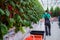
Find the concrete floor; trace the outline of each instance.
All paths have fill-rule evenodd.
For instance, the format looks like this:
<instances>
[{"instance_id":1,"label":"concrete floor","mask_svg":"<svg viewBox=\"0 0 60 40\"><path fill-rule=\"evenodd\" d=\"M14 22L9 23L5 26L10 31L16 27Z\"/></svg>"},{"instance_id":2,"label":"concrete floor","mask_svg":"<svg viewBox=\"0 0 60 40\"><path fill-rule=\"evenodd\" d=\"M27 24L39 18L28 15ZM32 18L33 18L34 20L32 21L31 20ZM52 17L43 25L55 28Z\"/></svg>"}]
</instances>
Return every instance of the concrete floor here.
<instances>
[{"instance_id":1,"label":"concrete floor","mask_svg":"<svg viewBox=\"0 0 60 40\"><path fill-rule=\"evenodd\" d=\"M9 37L9 40L14 40L12 39L17 40L25 40L23 39L29 35L31 34L29 32L32 30L38 30L36 31L40 30L38 31L43 30L45 30L44 23L38 22L40 23L32 25L33 27L33 29L25 28L26 32L27 33L21 34L23 33L19 32L13 37ZM60 40L60 31L57 20L56 22L53 22L53 25L51 22L51 36L46 36L46 40Z\"/></svg>"},{"instance_id":2,"label":"concrete floor","mask_svg":"<svg viewBox=\"0 0 60 40\"><path fill-rule=\"evenodd\" d=\"M46 36L46 40L60 40L60 30L58 24L58 22L53 22L55 23L51 24L51 36Z\"/></svg>"}]
</instances>

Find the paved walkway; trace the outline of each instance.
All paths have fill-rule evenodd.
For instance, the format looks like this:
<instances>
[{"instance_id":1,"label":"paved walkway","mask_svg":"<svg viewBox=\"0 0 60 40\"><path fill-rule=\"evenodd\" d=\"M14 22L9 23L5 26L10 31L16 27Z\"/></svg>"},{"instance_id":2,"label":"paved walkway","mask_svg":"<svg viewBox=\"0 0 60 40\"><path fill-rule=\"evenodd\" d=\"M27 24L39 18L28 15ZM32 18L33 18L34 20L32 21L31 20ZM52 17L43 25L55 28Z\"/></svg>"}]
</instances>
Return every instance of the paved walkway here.
<instances>
[{"instance_id":1,"label":"paved walkway","mask_svg":"<svg viewBox=\"0 0 60 40\"><path fill-rule=\"evenodd\" d=\"M53 25L51 22L51 36L46 36L46 40L60 40L60 31L57 20L56 22L53 22ZM43 23L41 24L42 23L37 24L33 25L33 28L34 26L33 30L46 30L44 29L44 25L43 24L45 23ZM40 26L38 25L40 24Z\"/></svg>"},{"instance_id":2,"label":"paved walkway","mask_svg":"<svg viewBox=\"0 0 60 40\"><path fill-rule=\"evenodd\" d=\"M13 36L14 40L24 40L25 37L31 34L29 34L29 31L34 30L45 30L45 28L43 24L45 23L40 24L42 23L38 23L38 24L31 25L34 27L33 29L25 28L26 29L26 33L24 34L23 34L20 32L18 32L15 36L14 38ZM52 32L51 36L46 36L46 40L60 40L60 30L58 24L58 22L53 22L53 25L51 22L51 34ZM11 37L9 40L13 40Z\"/></svg>"},{"instance_id":3,"label":"paved walkway","mask_svg":"<svg viewBox=\"0 0 60 40\"><path fill-rule=\"evenodd\" d=\"M53 22L55 23L51 24L51 34L52 32L51 36L46 36L46 40L60 40L60 30L58 24L58 22Z\"/></svg>"},{"instance_id":4,"label":"paved walkway","mask_svg":"<svg viewBox=\"0 0 60 40\"><path fill-rule=\"evenodd\" d=\"M60 40L60 30L58 25L58 22L57 21L56 22L53 22L53 24L51 23L51 36L46 36L46 40ZM43 30L44 28L43 22L41 26L41 23L40 23L40 27L37 25L37 27L35 28L35 31L36 29L42 29ZM35 26L36 26L36 25Z\"/></svg>"}]
</instances>

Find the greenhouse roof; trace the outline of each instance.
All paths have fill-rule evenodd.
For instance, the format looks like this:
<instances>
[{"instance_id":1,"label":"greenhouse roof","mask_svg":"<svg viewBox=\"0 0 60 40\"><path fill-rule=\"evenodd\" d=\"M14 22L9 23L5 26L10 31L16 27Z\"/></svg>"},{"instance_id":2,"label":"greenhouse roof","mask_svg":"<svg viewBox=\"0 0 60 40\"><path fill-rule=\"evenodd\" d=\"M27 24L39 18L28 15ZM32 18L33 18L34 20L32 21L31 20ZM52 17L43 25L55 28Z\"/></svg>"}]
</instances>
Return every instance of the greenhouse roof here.
<instances>
[{"instance_id":1,"label":"greenhouse roof","mask_svg":"<svg viewBox=\"0 0 60 40\"><path fill-rule=\"evenodd\" d=\"M54 6L59 6L60 8L60 0L39 0L45 10L48 6L49 9L51 6L56 7Z\"/></svg>"}]
</instances>

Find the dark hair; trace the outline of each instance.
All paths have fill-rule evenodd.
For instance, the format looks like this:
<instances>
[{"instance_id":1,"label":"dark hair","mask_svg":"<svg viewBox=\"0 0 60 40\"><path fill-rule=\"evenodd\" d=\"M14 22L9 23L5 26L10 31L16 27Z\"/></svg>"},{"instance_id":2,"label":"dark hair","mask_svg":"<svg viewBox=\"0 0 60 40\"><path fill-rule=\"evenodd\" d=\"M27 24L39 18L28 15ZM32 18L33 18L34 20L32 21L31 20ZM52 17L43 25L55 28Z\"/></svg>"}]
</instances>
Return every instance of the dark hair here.
<instances>
[{"instance_id":1,"label":"dark hair","mask_svg":"<svg viewBox=\"0 0 60 40\"><path fill-rule=\"evenodd\" d=\"M48 12L48 10L44 11L47 12Z\"/></svg>"}]
</instances>

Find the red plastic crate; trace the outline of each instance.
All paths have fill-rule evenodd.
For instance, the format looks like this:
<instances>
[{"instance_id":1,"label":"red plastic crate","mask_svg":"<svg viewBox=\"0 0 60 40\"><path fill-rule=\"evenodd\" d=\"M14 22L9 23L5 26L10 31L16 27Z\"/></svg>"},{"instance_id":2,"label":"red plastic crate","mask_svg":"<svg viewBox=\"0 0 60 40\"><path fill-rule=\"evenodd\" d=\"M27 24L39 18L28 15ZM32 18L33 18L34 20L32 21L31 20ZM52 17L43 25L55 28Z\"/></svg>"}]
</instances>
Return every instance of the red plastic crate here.
<instances>
[{"instance_id":1,"label":"red plastic crate","mask_svg":"<svg viewBox=\"0 0 60 40\"><path fill-rule=\"evenodd\" d=\"M42 35L31 35L29 36L24 40L42 40Z\"/></svg>"}]
</instances>

